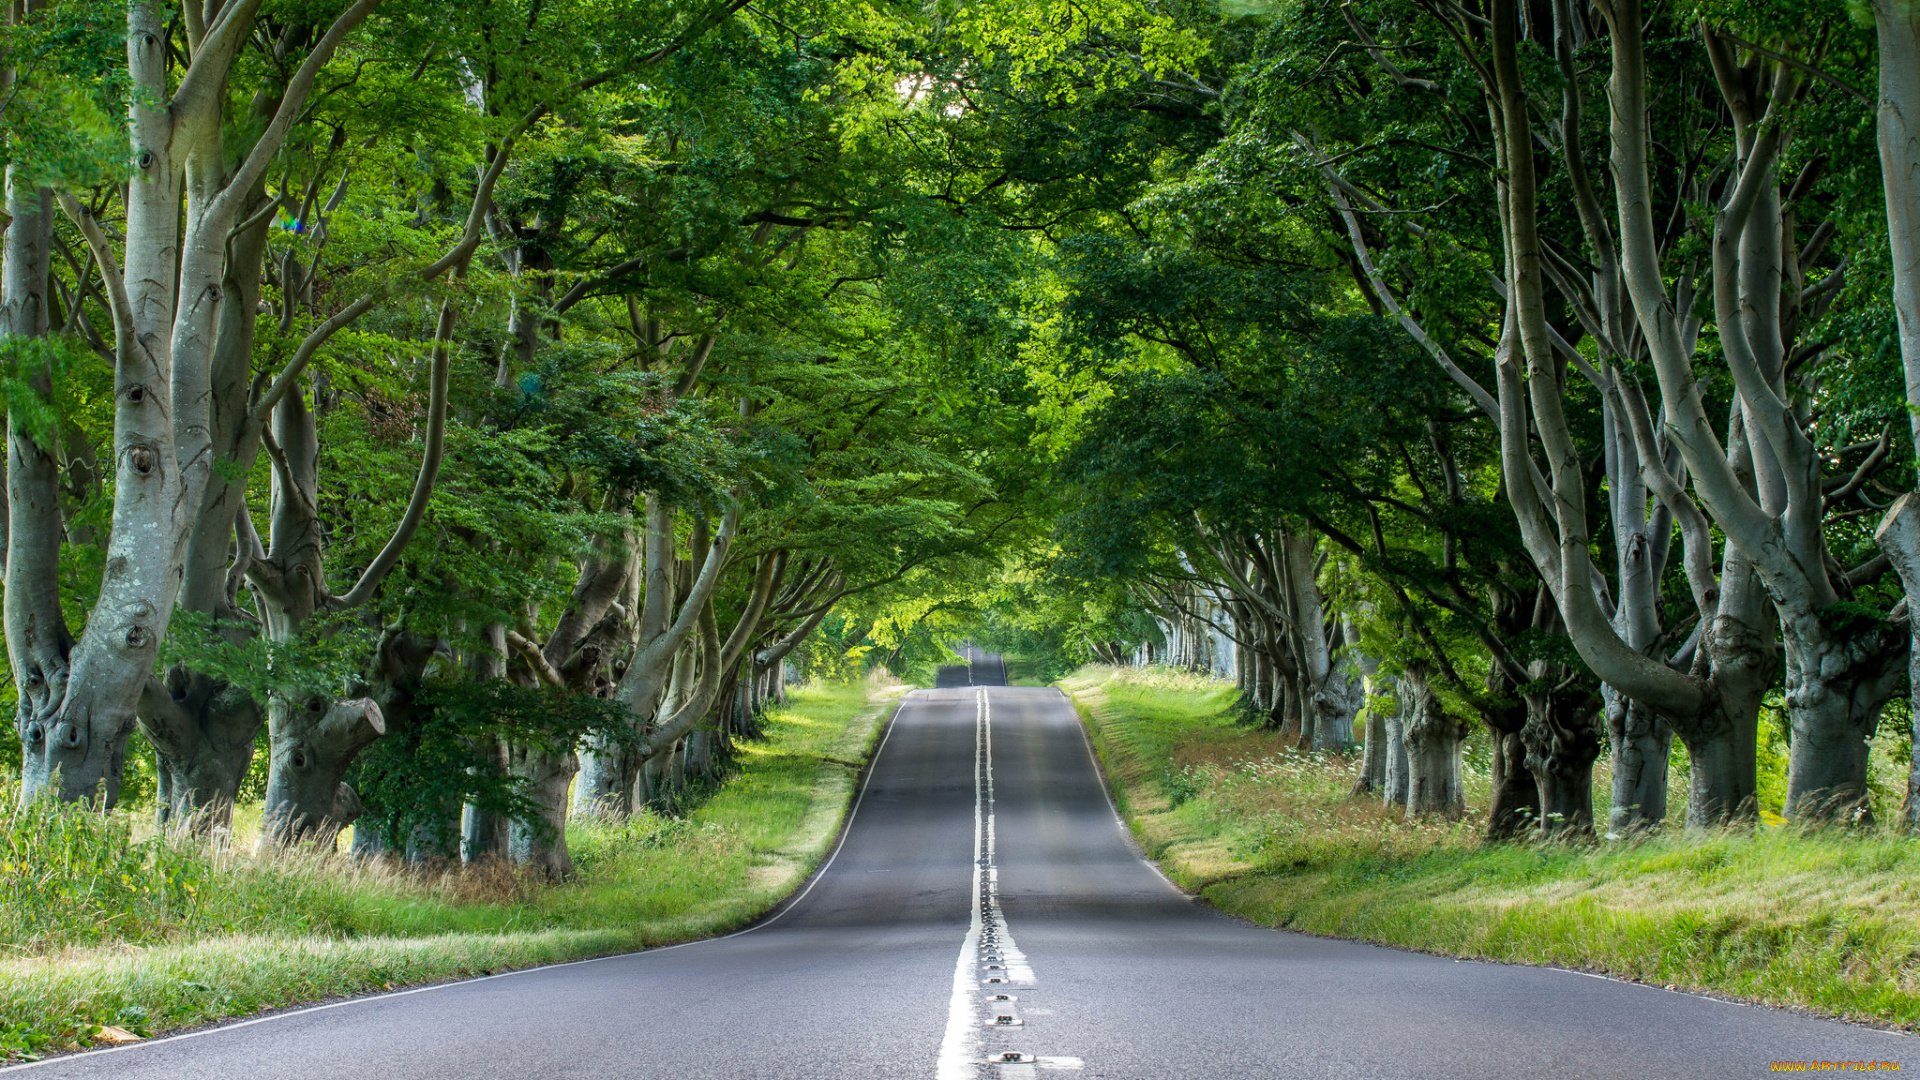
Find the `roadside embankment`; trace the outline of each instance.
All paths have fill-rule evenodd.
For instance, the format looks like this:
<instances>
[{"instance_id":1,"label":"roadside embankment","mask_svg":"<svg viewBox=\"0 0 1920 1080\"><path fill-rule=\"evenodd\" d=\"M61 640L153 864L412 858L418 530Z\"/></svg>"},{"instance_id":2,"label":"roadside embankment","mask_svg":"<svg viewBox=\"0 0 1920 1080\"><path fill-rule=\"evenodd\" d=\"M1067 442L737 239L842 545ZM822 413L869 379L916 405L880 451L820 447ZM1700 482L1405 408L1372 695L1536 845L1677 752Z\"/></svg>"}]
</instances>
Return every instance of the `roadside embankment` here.
<instances>
[{"instance_id":1,"label":"roadside embankment","mask_svg":"<svg viewBox=\"0 0 1920 1080\"><path fill-rule=\"evenodd\" d=\"M1488 844L1479 839L1479 822L1405 822L1375 799L1349 796L1354 764L1341 756L1301 754L1273 735L1237 725L1232 686L1177 673L1095 666L1061 680L1087 723L1121 809L1135 837L1173 880L1231 914L1270 926L1465 957L1563 967L1909 1028L1920 1025L1920 844L1888 829L1804 833L1786 826L1704 833L1676 829L1636 840L1586 843Z\"/></svg>"},{"instance_id":2,"label":"roadside embankment","mask_svg":"<svg viewBox=\"0 0 1920 1080\"><path fill-rule=\"evenodd\" d=\"M0 893L0 942L13 956L0 961L0 1058L13 1059L138 1037L287 1006L651 947L737 929L763 914L805 881L837 836L855 791L854 782L903 686L874 684L801 687L763 721L768 739L741 745L730 777L682 818L643 813L621 822L575 822L567 832L578 875L561 886L523 880L504 868L435 873L308 852L256 857L245 843L218 852L198 839L140 838L127 822L75 810L52 819L15 814L0 824L0 876L13 875Z\"/></svg>"}]
</instances>

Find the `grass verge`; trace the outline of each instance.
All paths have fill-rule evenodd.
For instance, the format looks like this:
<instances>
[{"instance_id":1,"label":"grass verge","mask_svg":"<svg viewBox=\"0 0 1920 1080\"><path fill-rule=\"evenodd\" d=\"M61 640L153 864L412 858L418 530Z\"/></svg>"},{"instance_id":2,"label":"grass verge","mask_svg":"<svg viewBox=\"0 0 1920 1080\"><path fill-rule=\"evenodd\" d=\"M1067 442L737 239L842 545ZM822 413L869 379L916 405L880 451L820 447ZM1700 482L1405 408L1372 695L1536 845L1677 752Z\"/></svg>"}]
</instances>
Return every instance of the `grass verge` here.
<instances>
[{"instance_id":1,"label":"grass verge","mask_svg":"<svg viewBox=\"0 0 1920 1080\"><path fill-rule=\"evenodd\" d=\"M856 685L798 687L787 707L769 712L766 742L744 744L731 778L682 819L642 813L623 823L576 822L568 831L578 877L567 885L537 885L501 871L431 875L311 853L271 857L211 852L197 841L133 840L123 823L114 835L61 834L75 873L27 875L16 835L15 864L0 867L18 887L0 895L0 944L15 955L0 962L0 1053L13 1060L328 999L641 949L724 932L749 924L797 888L819 863L845 819L860 771L902 686Z\"/></svg>"},{"instance_id":2,"label":"grass verge","mask_svg":"<svg viewBox=\"0 0 1920 1080\"><path fill-rule=\"evenodd\" d=\"M1682 989L1715 993L1912 1030L1920 1025L1920 846L1890 830L1802 832L1780 826L1704 833L1674 830L1633 841L1527 845L1482 843L1476 822L1408 822L1371 800L1348 796L1355 764L1339 756L1303 754L1236 723L1233 687L1176 673L1089 666L1061 681L1086 720L1128 826L1171 879L1227 912L1270 926L1465 957L1572 968Z\"/></svg>"}]
</instances>

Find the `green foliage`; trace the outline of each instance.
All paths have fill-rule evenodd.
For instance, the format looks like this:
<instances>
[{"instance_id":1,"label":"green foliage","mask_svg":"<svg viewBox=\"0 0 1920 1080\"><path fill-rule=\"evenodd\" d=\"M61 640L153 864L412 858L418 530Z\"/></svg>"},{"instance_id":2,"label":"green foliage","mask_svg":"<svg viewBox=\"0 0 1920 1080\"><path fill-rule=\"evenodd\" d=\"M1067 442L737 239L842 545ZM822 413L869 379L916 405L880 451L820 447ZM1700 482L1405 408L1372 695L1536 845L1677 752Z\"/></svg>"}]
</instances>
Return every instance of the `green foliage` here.
<instances>
[{"instance_id":1,"label":"green foliage","mask_svg":"<svg viewBox=\"0 0 1920 1080\"><path fill-rule=\"evenodd\" d=\"M414 721L390 732L358 756L348 777L365 806L355 829L376 829L388 850L456 851L463 806L545 826L537 805L526 795L526 780L500 771L498 747L507 742L560 754L589 739L627 746L639 740L632 713L617 702L547 687L527 688L503 680L481 681L442 678L426 681L413 696Z\"/></svg>"},{"instance_id":2,"label":"green foliage","mask_svg":"<svg viewBox=\"0 0 1920 1080\"><path fill-rule=\"evenodd\" d=\"M171 630L160 651L160 666L183 663L198 672L240 688L261 703L275 697L290 702L316 696L346 696L364 677L364 663L378 635L360 619L320 616L306 622L295 637L280 642L257 632L252 622L219 619L192 611L175 612Z\"/></svg>"},{"instance_id":3,"label":"green foliage","mask_svg":"<svg viewBox=\"0 0 1920 1080\"><path fill-rule=\"evenodd\" d=\"M173 927L195 916L213 877L212 862L198 844L166 836L134 838L130 818L58 802L49 794L22 804L17 783L0 783L0 944L29 954L109 942L141 943L163 939Z\"/></svg>"},{"instance_id":4,"label":"green foliage","mask_svg":"<svg viewBox=\"0 0 1920 1080\"><path fill-rule=\"evenodd\" d=\"M0 104L0 152L30 183L82 187L121 179L127 171L128 159L123 122L130 83L117 59L125 55L126 14L124 6L109 0L66 0L35 11L33 18L9 19L0 29L0 49L14 73Z\"/></svg>"}]
</instances>

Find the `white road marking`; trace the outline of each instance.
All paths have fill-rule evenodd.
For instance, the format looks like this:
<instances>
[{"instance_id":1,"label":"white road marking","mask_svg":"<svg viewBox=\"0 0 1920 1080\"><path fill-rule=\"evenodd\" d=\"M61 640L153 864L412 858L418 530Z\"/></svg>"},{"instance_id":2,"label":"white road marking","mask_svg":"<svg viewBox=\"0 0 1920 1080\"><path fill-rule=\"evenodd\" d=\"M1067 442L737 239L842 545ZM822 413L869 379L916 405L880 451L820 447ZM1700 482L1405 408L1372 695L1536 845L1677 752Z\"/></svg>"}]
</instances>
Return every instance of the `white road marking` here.
<instances>
[{"instance_id":1,"label":"white road marking","mask_svg":"<svg viewBox=\"0 0 1920 1080\"><path fill-rule=\"evenodd\" d=\"M973 1080L978 1074L979 1034L974 1022L976 985L975 965L984 929L983 905L988 836L985 827L988 795L985 779L990 773L985 692L976 691L976 727L974 841L970 924L956 963L949 1005L949 1017L938 1060L936 1080Z\"/></svg>"},{"instance_id":2,"label":"white road marking","mask_svg":"<svg viewBox=\"0 0 1920 1080\"><path fill-rule=\"evenodd\" d=\"M938 1061L937 1080L976 1080L983 1065L997 1067L997 1076L1009 1078L1032 1074L1032 1069L1081 1069L1079 1058L1022 1056L1018 1064L1002 1064L1000 1053L982 1056L982 1030L1023 1026L1013 1003L1019 999L1009 990L1034 984L1034 973L1025 955L1018 947L1000 910L992 758L991 708L988 688L976 689L975 819L972 909L969 930L957 960L949 1008L949 1018Z\"/></svg>"}]
</instances>

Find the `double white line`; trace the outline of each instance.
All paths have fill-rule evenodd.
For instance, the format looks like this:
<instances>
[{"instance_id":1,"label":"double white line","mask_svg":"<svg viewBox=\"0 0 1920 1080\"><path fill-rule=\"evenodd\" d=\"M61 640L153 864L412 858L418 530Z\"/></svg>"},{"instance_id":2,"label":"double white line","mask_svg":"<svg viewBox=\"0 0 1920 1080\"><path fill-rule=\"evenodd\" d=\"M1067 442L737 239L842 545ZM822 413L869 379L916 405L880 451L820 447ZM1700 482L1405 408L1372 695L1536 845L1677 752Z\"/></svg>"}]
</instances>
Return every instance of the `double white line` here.
<instances>
[{"instance_id":1,"label":"double white line","mask_svg":"<svg viewBox=\"0 0 1920 1080\"><path fill-rule=\"evenodd\" d=\"M1000 1065L1002 1076L1031 1073L1034 1066L1071 1069L1081 1067L1077 1058L1040 1058L1024 1053L984 1055L982 1033L991 1028L1017 1028L1020 1024L1012 990L1033 985L1034 975L1023 953L1018 949L1000 911L996 854L990 701L986 687L976 689L975 815L971 919L957 960L950 999L949 1018L938 1061L937 1080L975 1080L982 1075L981 1065Z\"/></svg>"}]
</instances>

